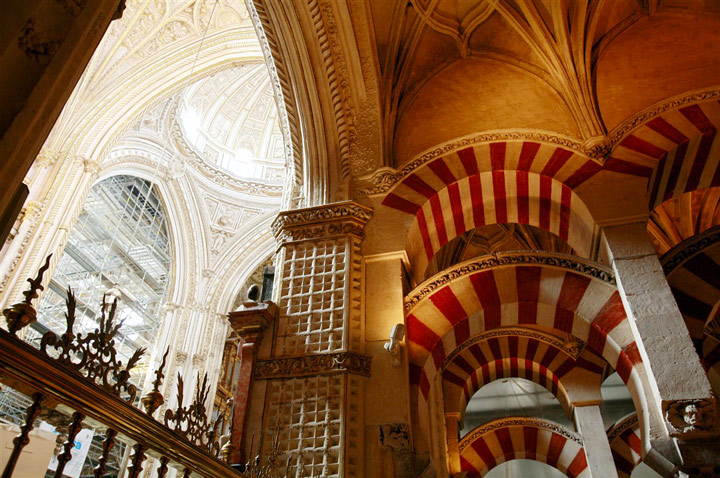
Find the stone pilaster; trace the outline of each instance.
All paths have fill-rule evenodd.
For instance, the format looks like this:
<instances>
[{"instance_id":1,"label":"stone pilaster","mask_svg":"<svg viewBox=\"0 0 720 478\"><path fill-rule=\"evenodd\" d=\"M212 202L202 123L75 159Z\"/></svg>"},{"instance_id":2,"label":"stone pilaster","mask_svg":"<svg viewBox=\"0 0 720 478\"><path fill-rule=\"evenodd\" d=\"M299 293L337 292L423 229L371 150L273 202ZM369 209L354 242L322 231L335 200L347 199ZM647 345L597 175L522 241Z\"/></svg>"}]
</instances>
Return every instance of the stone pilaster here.
<instances>
[{"instance_id":1,"label":"stone pilaster","mask_svg":"<svg viewBox=\"0 0 720 478\"><path fill-rule=\"evenodd\" d=\"M250 457L243 453L248 437L243 431L247 431L246 423L250 412L249 400L253 392L253 375L259 347L265 332L275 320L277 313L277 307L272 303L256 303L252 302L243 304L239 310L227 315L232 328L243 341L240 350L240 368L235 385L235 394L233 400L233 414L231 436L232 449L230 463L245 463Z\"/></svg>"},{"instance_id":2,"label":"stone pilaster","mask_svg":"<svg viewBox=\"0 0 720 478\"><path fill-rule=\"evenodd\" d=\"M616 226L604 227L604 232L609 254L624 304L636 332L636 340L643 359L652 371L650 383L656 387L657 397L668 432L672 436L687 438L716 432L716 403L708 380L696 353L683 318L664 275L662 267L647 234L645 221ZM693 424L686 423L693 409L696 411Z\"/></svg>"},{"instance_id":3,"label":"stone pilaster","mask_svg":"<svg viewBox=\"0 0 720 478\"><path fill-rule=\"evenodd\" d=\"M277 281L279 316L274 330L271 350L261 349L254 373L255 381L265 381L264 410L262 425L262 450L267 455L277 435L280 450L302 471L296 476L349 477L363 477L363 382L370 372L370 358L364 355L362 296L363 263L360 249L364 227L371 216L370 210L351 201L281 213L273 224L273 231L278 242L279 264ZM253 402L259 398L254 392Z\"/></svg>"},{"instance_id":4,"label":"stone pilaster","mask_svg":"<svg viewBox=\"0 0 720 478\"><path fill-rule=\"evenodd\" d=\"M715 459L711 454L692 452L693 442L715 440L718 432L717 417L717 404L705 372L700 363L683 318L664 275L662 267L646 232L645 221L621 225L605 227L603 231L612 265L616 275L618 286L640 354L648 372L642 379L646 391L647 415L651 448L644 461L663 476L672 476L677 473L681 465L704 464Z\"/></svg>"},{"instance_id":5,"label":"stone pilaster","mask_svg":"<svg viewBox=\"0 0 720 478\"><path fill-rule=\"evenodd\" d=\"M577 406L574 409L574 419L577 431L580 433L583 439L583 445L588 463L588 467L593 478L617 478L618 476L611 450L602 420L602 416L598 404L589 404L591 405Z\"/></svg>"}]
</instances>

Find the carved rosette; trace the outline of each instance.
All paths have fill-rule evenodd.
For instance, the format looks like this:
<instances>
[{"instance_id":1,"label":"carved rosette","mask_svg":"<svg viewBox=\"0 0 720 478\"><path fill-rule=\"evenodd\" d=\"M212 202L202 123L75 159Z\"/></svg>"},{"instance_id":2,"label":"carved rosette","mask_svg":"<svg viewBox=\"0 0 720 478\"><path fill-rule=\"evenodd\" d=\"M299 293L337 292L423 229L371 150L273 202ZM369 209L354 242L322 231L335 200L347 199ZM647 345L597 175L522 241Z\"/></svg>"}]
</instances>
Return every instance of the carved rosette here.
<instances>
[{"instance_id":1,"label":"carved rosette","mask_svg":"<svg viewBox=\"0 0 720 478\"><path fill-rule=\"evenodd\" d=\"M362 238L364 234L364 227L372 216L372 210L354 202L349 201L310 208L281 212L272 224L272 231L279 245L300 241L350 235Z\"/></svg>"},{"instance_id":2,"label":"carved rosette","mask_svg":"<svg viewBox=\"0 0 720 478\"><path fill-rule=\"evenodd\" d=\"M342 372L347 372L367 377L370 377L371 357L352 352L340 352L336 353L327 353L258 361L255 367L255 379L271 379L290 378Z\"/></svg>"}]
</instances>

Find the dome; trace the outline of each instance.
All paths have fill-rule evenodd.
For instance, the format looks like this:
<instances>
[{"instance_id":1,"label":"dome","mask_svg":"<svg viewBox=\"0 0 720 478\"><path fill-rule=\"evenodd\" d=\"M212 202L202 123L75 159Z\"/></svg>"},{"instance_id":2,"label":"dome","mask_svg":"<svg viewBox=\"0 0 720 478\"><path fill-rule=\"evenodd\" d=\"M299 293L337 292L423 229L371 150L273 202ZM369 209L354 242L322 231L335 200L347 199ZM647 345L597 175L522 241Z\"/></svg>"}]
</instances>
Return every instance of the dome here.
<instances>
[{"instance_id":1,"label":"dome","mask_svg":"<svg viewBox=\"0 0 720 478\"><path fill-rule=\"evenodd\" d=\"M270 77L264 63L238 65L197 81L181 92L177 118L188 144L195 149L196 153L212 165L242 179L258 180L270 184L283 184L286 172L282 135Z\"/></svg>"}]
</instances>

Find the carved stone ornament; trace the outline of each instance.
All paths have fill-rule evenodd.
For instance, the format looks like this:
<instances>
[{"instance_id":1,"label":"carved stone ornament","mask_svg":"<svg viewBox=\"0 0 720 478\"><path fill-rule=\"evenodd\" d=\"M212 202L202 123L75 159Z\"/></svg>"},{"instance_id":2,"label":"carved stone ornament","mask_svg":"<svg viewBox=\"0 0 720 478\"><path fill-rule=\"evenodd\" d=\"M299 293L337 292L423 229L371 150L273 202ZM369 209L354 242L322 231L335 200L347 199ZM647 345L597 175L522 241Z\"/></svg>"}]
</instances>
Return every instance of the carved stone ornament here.
<instances>
[{"instance_id":1,"label":"carved stone ornament","mask_svg":"<svg viewBox=\"0 0 720 478\"><path fill-rule=\"evenodd\" d=\"M255 367L255 379L267 379L288 378L342 372L346 371L355 374L369 377L371 368L371 357L353 352L340 352L336 353L328 353L291 357L258 361Z\"/></svg>"},{"instance_id":2,"label":"carved stone ornament","mask_svg":"<svg viewBox=\"0 0 720 478\"><path fill-rule=\"evenodd\" d=\"M383 194L389 190L394 184L402 178L402 175L395 169L386 167L382 167L372 172L371 174L360 177L359 180L358 192L363 195L370 195Z\"/></svg>"},{"instance_id":3,"label":"carved stone ornament","mask_svg":"<svg viewBox=\"0 0 720 478\"><path fill-rule=\"evenodd\" d=\"M681 400L671 401L664 404L665 414L665 420L669 425L669 429L671 436L694 434L705 434L712 433L717 429L714 421L715 411L715 405L711 400L705 399L698 399L696 400Z\"/></svg>"},{"instance_id":4,"label":"carved stone ornament","mask_svg":"<svg viewBox=\"0 0 720 478\"><path fill-rule=\"evenodd\" d=\"M410 436L408 425L404 423L394 423L388 424L379 425L379 437L381 446L396 450L411 449Z\"/></svg>"},{"instance_id":5,"label":"carved stone ornament","mask_svg":"<svg viewBox=\"0 0 720 478\"><path fill-rule=\"evenodd\" d=\"M37 63L47 63L55 54L60 48L61 42L50 38L44 37L42 33L38 32L33 19L29 19L24 27L18 40L18 44L21 50L34 59Z\"/></svg>"},{"instance_id":6,"label":"carved stone ornament","mask_svg":"<svg viewBox=\"0 0 720 478\"><path fill-rule=\"evenodd\" d=\"M573 441L582 446L583 444L581 437L577 434L558 424L547 420L523 417L509 417L495 420L484 425L479 426L465 436L461 441L459 445L459 451L461 452L470 445L478 438L486 434L495 430L513 426L542 428L549 430Z\"/></svg>"},{"instance_id":7,"label":"carved stone ornament","mask_svg":"<svg viewBox=\"0 0 720 478\"><path fill-rule=\"evenodd\" d=\"M328 205L285 212L281 212L272 224L272 231L279 244L297 241L334 236L351 235L363 237L365 225L372 216L372 210L353 202L347 202L330 204Z\"/></svg>"},{"instance_id":8,"label":"carved stone ornament","mask_svg":"<svg viewBox=\"0 0 720 478\"><path fill-rule=\"evenodd\" d=\"M438 289L461 277L484 270L504 266L527 264L555 267L572 271L614 285L616 279L610 270L592 262L583 260L575 256L551 253L533 252L519 252L497 253L487 255L461 263L434 276L421 284L406 297L404 307L405 311L409 311L421 301Z\"/></svg>"}]
</instances>

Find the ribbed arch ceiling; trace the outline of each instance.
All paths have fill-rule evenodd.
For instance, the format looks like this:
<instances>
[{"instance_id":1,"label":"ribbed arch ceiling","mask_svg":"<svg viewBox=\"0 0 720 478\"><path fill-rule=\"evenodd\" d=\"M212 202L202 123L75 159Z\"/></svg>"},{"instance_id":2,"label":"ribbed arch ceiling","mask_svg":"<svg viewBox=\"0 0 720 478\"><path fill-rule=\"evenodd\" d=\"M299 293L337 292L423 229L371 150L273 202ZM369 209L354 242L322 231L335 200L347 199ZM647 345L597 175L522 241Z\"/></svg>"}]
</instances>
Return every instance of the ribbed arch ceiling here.
<instances>
[{"instance_id":1,"label":"ribbed arch ceiling","mask_svg":"<svg viewBox=\"0 0 720 478\"><path fill-rule=\"evenodd\" d=\"M188 143L194 147L198 155L210 163L240 178L258 180L271 184L283 184L286 172L282 137L270 77L263 62L237 65L200 80L187 87L180 95L180 104L177 117Z\"/></svg>"}]
</instances>

